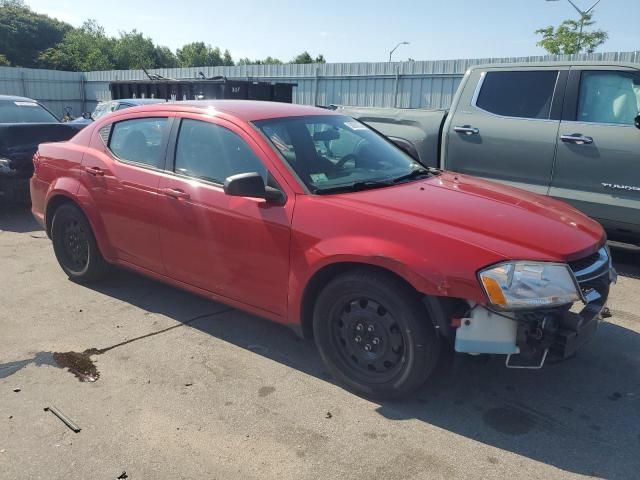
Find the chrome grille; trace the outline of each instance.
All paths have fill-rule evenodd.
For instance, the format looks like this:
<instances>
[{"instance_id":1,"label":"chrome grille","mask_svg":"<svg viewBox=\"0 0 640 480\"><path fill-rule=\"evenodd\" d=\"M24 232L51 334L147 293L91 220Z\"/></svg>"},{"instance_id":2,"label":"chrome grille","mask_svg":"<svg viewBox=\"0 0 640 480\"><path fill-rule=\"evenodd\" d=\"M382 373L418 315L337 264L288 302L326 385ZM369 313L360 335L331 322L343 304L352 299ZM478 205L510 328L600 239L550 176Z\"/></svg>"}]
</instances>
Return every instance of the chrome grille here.
<instances>
[{"instance_id":1,"label":"chrome grille","mask_svg":"<svg viewBox=\"0 0 640 480\"><path fill-rule=\"evenodd\" d=\"M611 267L610 255L607 247L605 246L590 256L568 263L579 283L583 283L588 282L608 274Z\"/></svg>"}]
</instances>

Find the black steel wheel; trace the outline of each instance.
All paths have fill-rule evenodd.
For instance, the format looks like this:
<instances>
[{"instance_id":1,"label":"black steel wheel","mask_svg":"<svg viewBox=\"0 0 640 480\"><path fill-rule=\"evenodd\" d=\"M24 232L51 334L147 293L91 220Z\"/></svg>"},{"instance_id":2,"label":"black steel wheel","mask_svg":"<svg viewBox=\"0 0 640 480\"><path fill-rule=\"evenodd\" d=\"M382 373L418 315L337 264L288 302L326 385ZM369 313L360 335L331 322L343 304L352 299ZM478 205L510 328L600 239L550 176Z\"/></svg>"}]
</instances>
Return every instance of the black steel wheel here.
<instances>
[{"instance_id":1,"label":"black steel wheel","mask_svg":"<svg viewBox=\"0 0 640 480\"><path fill-rule=\"evenodd\" d=\"M61 267L70 278L76 281L85 282L97 280L103 277L108 269L108 265L104 260L97 246L91 226L82 212L78 207L70 203L66 203L57 208L54 214L51 230L51 236L56 257Z\"/></svg>"},{"instance_id":2,"label":"black steel wheel","mask_svg":"<svg viewBox=\"0 0 640 480\"><path fill-rule=\"evenodd\" d=\"M393 378L402 367L405 348L405 341L399 325L387 308L371 298L355 298L351 301L335 306L330 322L330 326L335 348L345 368L351 370L352 375L361 380L374 383L381 383Z\"/></svg>"},{"instance_id":3,"label":"black steel wheel","mask_svg":"<svg viewBox=\"0 0 640 480\"><path fill-rule=\"evenodd\" d=\"M327 285L317 299L314 315L314 333L319 350L328 367L339 381L355 392L374 397L395 398L406 395L422 385L437 363L440 350L440 343L428 315L416 292L396 278L379 271L364 269L347 273L336 278Z\"/></svg>"}]
</instances>

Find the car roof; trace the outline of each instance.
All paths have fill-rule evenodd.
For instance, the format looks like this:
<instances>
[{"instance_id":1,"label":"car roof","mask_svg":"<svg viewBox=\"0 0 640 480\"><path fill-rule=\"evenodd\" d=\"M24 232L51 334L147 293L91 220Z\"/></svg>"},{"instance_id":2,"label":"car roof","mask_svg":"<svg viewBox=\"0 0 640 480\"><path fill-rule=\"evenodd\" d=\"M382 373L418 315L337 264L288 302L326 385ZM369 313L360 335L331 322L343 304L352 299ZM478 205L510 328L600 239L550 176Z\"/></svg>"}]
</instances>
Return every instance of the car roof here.
<instances>
[{"instance_id":1,"label":"car roof","mask_svg":"<svg viewBox=\"0 0 640 480\"><path fill-rule=\"evenodd\" d=\"M19 101L37 103L39 103L35 100L30 98L20 96L4 95L0 95L0 101L14 101L12 102Z\"/></svg>"},{"instance_id":2,"label":"car roof","mask_svg":"<svg viewBox=\"0 0 640 480\"><path fill-rule=\"evenodd\" d=\"M110 103L114 102L119 103L125 103L135 105L141 105L161 103L165 103L166 101L165 99L149 98L124 98L122 99L101 101L100 103Z\"/></svg>"},{"instance_id":3,"label":"car roof","mask_svg":"<svg viewBox=\"0 0 640 480\"><path fill-rule=\"evenodd\" d=\"M550 61L546 62L532 62L510 63L494 63L472 66L470 70L493 68L496 69L505 69L520 70L525 69L547 67L568 68L573 66L578 67L592 66L595 67L619 67L640 69L640 64L627 62L603 61Z\"/></svg>"},{"instance_id":4,"label":"car roof","mask_svg":"<svg viewBox=\"0 0 640 480\"><path fill-rule=\"evenodd\" d=\"M127 112L137 108L149 112L157 110L168 111L216 111L230 115L247 122L273 118L279 118L301 116L338 115L338 113L325 109L310 106L276 102L245 100L198 100L194 101L188 101L172 102L141 107L135 107Z\"/></svg>"}]
</instances>

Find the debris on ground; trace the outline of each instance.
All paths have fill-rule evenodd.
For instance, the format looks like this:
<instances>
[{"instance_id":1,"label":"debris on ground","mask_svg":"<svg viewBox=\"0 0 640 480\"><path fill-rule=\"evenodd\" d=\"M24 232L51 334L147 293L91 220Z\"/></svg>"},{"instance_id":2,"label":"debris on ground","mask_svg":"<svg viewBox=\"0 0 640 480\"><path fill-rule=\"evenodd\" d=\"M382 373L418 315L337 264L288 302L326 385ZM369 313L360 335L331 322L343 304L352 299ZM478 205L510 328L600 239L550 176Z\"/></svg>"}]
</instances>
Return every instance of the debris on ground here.
<instances>
[{"instance_id":1,"label":"debris on ground","mask_svg":"<svg viewBox=\"0 0 640 480\"><path fill-rule=\"evenodd\" d=\"M193 382L189 382L184 384L185 387L189 387L193 385Z\"/></svg>"},{"instance_id":2,"label":"debris on ground","mask_svg":"<svg viewBox=\"0 0 640 480\"><path fill-rule=\"evenodd\" d=\"M118 477L116 477L117 480L121 480L129 478L126 472L127 471L123 471Z\"/></svg>"},{"instance_id":3,"label":"debris on ground","mask_svg":"<svg viewBox=\"0 0 640 480\"><path fill-rule=\"evenodd\" d=\"M331 412L327 412L325 418L330 419L331 419L333 415L332 414Z\"/></svg>"},{"instance_id":4,"label":"debris on ground","mask_svg":"<svg viewBox=\"0 0 640 480\"><path fill-rule=\"evenodd\" d=\"M72 430L77 433L81 431L81 428L63 413L54 406L46 407L45 406L44 411L49 411L57 417L64 423Z\"/></svg>"},{"instance_id":5,"label":"debris on ground","mask_svg":"<svg viewBox=\"0 0 640 480\"><path fill-rule=\"evenodd\" d=\"M17 393L21 391L21 389L19 388L15 388L14 387L13 392Z\"/></svg>"}]
</instances>

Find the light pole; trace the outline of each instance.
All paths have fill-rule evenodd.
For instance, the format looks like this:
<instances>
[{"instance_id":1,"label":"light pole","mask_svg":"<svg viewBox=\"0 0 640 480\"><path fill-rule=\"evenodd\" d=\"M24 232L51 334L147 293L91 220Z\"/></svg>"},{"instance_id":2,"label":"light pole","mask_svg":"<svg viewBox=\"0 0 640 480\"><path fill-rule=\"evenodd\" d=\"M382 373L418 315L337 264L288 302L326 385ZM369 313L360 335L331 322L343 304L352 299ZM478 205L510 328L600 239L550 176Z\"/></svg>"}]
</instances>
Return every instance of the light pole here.
<instances>
[{"instance_id":1,"label":"light pole","mask_svg":"<svg viewBox=\"0 0 640 480\"><path fill-rule=\"evenodd\" d=\"M592 6L585 11L583 11L578 7L574 3L572 0L567 0L572 6L580 15L580 24L578 40L577 47L577 53L579 54L581 49L582 35L585 17L599 4L601 0L597 0ZM552 1L560 1L558 0L545 0L549 2Z\"/></svg>"},{"instance_id":2,"label":"light pole","mask_svg":"<svg viewBox=\"0 0 640 480\"><path fill-rule=\"evenodd\" d=\"M396 49L402 45L409 45L410 43L411 42L403 41L401 42L399 42L389 53L389 62L393 61L392 60L392 55L395 51Z\"/></svg>"}]
</instances>

